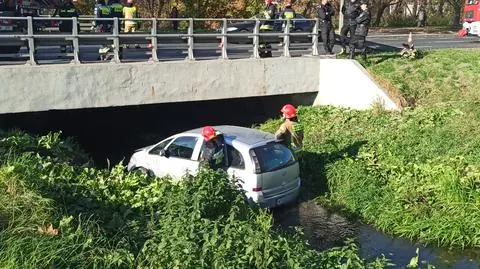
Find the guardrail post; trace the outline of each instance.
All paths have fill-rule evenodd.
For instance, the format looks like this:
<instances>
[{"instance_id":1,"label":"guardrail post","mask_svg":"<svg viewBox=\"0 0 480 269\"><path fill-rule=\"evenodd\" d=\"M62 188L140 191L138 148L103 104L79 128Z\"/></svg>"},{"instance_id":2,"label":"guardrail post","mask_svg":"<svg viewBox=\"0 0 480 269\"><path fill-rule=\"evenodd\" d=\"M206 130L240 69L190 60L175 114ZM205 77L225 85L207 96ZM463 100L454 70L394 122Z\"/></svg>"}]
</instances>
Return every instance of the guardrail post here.
<instances>
[{"instance_id":1,"label":"guardrail post","mask_svg":"<svg viewBox=\"0 0 480 269\"><path fill-rule=\"evenodd\" d=\"M188 37L188 54L187 59L190 60L195 60L194 55L194 35L193 37L194 31L194 22L193 18L189 18Z\"/></svg>"},{"instance_id":2,"label":"guardrail post","mask_svg":"<svg viewBox=\"0 0 480 269\"><path fill-rule=\"evenodd\" d=\"M157 20L156 18L152 18L152 29L151 31L152 37L151 41L152 45L152 56L151 60L154 62L159 62L157 52L158 47L157 30Z\"/></svg>"},{"instance_id":3,"label":"guardrail post","mask_svg":"<svg viewBox=\"0 0 480 269\"><path fill-rule=\"evenodd\" d=\"M317 17L315 20L314 28L313 26L312 41L312 54L313 56L317 56L319 55L318 50L318 34L319 24L319 20Z\"/></svg>"},{"instance_id":4,"label":"guardrail post","mask_svg":"<svg viewBox=\"0 0 480 269\"><path fill-rule=\"evenodd\" d=\"M119 36L119 21L118 17L115 17L114 19L113 32L113 37L114 35L113 41L113 45L114 55L113 62L118 63L120 63L119 50L120 45Z\"/></svg>"},{"instance_id":5,"label":"guardrail post","mask_svg":"<svg viewBox=\"0 0 480 269\"><path fill-rule=\"evenodd\" d=\"M78 19L77 17L73 17L72 20L73 21L72 28L72 41L73 57L72 63L79 64L81 63L79 57L79 48L78 29Z\"/></svg>"},{"instance_id":6,"label":"guardrail post","mask_svg":"<svg viewBox=\"0 0 480 269\"><path fill-rule=\"evenodd\" d=\"M290 54L289 48L290 44L290 26L291 24L290 19L287 19L286 26L284 30L283 47L283 56L286 57L291 57Z\"/></svg>"},{"instance_id":7,"label":"guardrail post","mask_svg":"<svg viewBox=\"0 0 480 269\"><path fill-rule=\"evenodd\" d=\"M259 51L259 35L260 21L257 17L255 20L255 26L253 32L254 36L253 37L253 58L257 59L260 58Z\"/></svg>"},{"instance_id":8,"label":"guardrail post","mask_svg":"<svg viewBox=\"0 0 480 269\"><path fill-rule=\"evenodd\" d=\"M227 22L226 18L223 18L222 35L221 41L222 47L222 54L221 58L224 59L228 59L227 50Z\"/></svg>"},{"instance_id":9,"label":"guardrail post","mask_svg":"<svg viewBox=\"0 0 480 269\"><path fill-rule=\"evenodd\" d=\"M29 62L27 62L31 65L35 65L37 64L35 58L35 49L33 27L33 18L30 16L28 16L27 19L27 34L28 38L29 56Z\"/></svg>"}]
</instances>

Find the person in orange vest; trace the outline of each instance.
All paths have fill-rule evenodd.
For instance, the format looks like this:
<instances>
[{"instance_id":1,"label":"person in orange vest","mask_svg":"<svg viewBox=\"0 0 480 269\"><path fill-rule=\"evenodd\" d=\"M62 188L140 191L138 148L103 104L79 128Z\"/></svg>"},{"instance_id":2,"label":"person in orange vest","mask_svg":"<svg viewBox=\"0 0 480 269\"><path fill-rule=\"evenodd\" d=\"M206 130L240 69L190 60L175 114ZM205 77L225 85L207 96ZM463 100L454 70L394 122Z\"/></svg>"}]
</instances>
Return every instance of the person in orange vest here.
<instances>
[{"instance_id":1,"label":"person in orange vest","mask_svg":"<svg viewBox=\"0 0 480 269\"><path fill-rule=\"evenodd\" d=\"M276 139L281 140L285 143L285 145L292 149L296 153L302 150L303 144L303 136L304 138L303 127L301 123L300 123L297 117L297 112L295 107L291 104L287 104L282 107L281 111L284 121L276 132L275 135Z\"/></svg>"}]
</instances>

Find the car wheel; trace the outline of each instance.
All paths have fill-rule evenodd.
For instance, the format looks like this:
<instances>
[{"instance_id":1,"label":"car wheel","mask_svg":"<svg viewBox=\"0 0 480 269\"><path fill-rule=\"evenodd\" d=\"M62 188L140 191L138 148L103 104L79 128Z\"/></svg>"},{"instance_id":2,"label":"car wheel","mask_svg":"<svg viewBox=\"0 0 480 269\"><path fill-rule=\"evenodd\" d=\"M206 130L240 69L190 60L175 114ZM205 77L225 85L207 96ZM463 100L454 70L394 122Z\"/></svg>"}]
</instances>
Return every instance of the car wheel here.
<instances>
[{"instance_id":1,"label":"car wheel","mask_svg":"<svg viewBox=\"0 0 480 269\"><path fill-rule=\"evenodd\" d=\"M147 169L143 167L138 167L136 168L132 171L136 172L138 171L139 173L144 174L150 176L154 176L154 175L152 171Z\"/></svg>"}]
</instances>

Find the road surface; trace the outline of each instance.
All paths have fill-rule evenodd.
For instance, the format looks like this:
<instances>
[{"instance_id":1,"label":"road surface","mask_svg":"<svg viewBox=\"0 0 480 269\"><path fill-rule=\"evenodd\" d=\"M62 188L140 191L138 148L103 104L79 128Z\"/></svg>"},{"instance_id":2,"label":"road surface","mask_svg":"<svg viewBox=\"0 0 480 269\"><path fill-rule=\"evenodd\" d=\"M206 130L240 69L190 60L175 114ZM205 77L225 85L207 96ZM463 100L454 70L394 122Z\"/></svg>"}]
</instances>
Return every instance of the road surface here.
<instances>
[{"instance_id":1,"label":"road surface","mask_svg":"<svg viewBox=\"0 0 480 269\"><path fill-rule=\"evenodd\" d=\"M480 48L480 38L476 37L457 38L454 34L419 34L413 36L416 49L426 50L450 48ZM402 44L407 42L407 35L389 35L372 33L372 35L367 38L370 51L380 52L383 51L400 51ZM52 64L69 63L72 57L59 54L59 47L52 46L48 47L38 47L37 62L40 64ZM158 54L160 61L168 61L185 59L187 55L187 45L175 44L166 44L160 47ZM221 50L215 42L210 44L195 44L194 56L197 60L218 59L221 55ZM149 60L151 52L144 44L140 49L130 48L124 50L123 62L140 62ZM228 44L228 57L231 59L250 58L252 54L252 44L241 45L237 44ZM80 51L80 58L83 63L88 63L99 62L98 57L98 46L81 46ZM293 43L291 46L291 56L294 57L311 54L311 45L302 43ZM28 52L24 46L21 50L23 57L7 58L0 58L0 65L25 64ZM282 55L282 48L277 44L273 44L273 56L277 57ZM319 42L319 53L324 54L322 42ZM340 46L337 44L334 49L335 53L340 50Z\"/></svg>"}]
</instances>

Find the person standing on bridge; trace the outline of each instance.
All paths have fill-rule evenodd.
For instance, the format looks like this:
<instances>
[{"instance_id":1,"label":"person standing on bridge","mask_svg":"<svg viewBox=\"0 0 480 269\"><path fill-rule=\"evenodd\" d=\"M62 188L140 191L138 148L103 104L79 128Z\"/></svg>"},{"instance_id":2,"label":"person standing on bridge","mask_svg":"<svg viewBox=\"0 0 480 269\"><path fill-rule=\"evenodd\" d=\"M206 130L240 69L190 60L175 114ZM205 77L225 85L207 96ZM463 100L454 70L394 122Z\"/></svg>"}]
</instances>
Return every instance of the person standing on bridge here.
<instances>
[{"instance_id":1,"label":"person standing on bridge","mask_svg":"<svg viewBox=\"0 0 480 269\"><path fill-rule=\"evenodd\" d=\"M138 10L136 6L134 5L133 0L127 0L127 3L125 7L123 7L123 15L125 19L133 19L138 18ZM124 32L127 33L134 33L136 30L138 23L137 21L133 20L125 20L125 25ZM135 44L135 48L140 48L139 44Z\"/></svg>"},{"instance_id":2,"label":"person standing on bridge","mask_svg":"<svg viewBox=\"0 0 480 269\"><path fill-rule=\"evenodd\" d=\"M362 12L360 14L356 19L357 24L354 41L350 45L350 59L353 59L355 55L355 49L357 45L360 52L362 60L366 60L367 50L365 44L369 29L371 20L371 17L369 9L367 0L362 0L361 7Z\"/></svg>"},{"instance_id":3,"label":"person standing on bridge","mask_svg":"<svg viewBox=\"0 0 480 269\"><path fill-rule=\"evenodd\" d=\"M106 5L104 0L96 0L96 2L94 10L94 14L95 18L110 18L110 8ZM106 27L108 24L108 22L104 20L93 20L92 23L92 30L94 30L97 32L104 32L106 31Z\"/></svg>"},{"instance_id":4,"label":"person standing on bridge","mask_svg":"<svg viewBox=\"0 0 480 269\"><path fill-rule=\"evenodd\" d=\"M264 19L265 19L261 24L260 29L259 27L260 32L271 31L275 30L274 29L275 21L275 17L277 13L277 5L271 0L265 0L265 6L263 12ZM262 41L259 46L259 51L260 57L272 57L271 44L265 41ZM260 37L260 39L268 39L268 37Z\"/></svg>"},{"instance_id":5,"label":"person standing on bridge","mask_svg":"<svg viewBox=\"0 0 480 269\"><path fill-rule=\"evenodd\" d=\"M287 0L285 4L284 10L281 13L279 17L282 19L287 20L294 20L296 16L295 10L292 7L292 5L291 0ZM282 29L283 31L286 26L287 22L285 20L282 25ZM293 22L291 21L290 24L290 28L291 30L293 26Z\"/></svg>"},{"instance_id":6,"label":"person standing on bridge","mask_svg":"<svg viewBox=\"0 0 480 269\"><path fill-rule=\"evenodd\" d=\"M324 47L325 53L332 55L334 46L335 40L334 30L332 20L335 14L335 10L329 2L329 0L322 0L320 7L318 9L318 16L320 20L321 24L321 34L322 40Z\"/></svg>"},{"instance_id":7,"label":"person standing on bridge","mask_svg":"<svg viewBox=\"0 0 480 269\"><path fill-rule=\"evenodd\" d=\"M114 19L118 19L123 18L123 5L119 3L119 0L111 0L111 3L109 3L110 15L110 17ZM121 59L123 56L123 46L120 46L119 49L119 53ZM121 28L121 21L118 21L118 25L117 27ZM112 27L114 27L114 21L111 22ZM114 48L113 44L111 47L111 50L115 49ZM119 31L120 33L120 28Z\"/></svg>"},{"instance_id":8,"label":"person standing on bridge","mask_svg":"<svg viewBox=\"0 0 480 269\"><path fill-rule=\"evenodd\" d=\"M119 4L119 0L111 0L111 2L109 5L110 10L110 14L112 18L123 18L123 6L120 2ZM121 23L120 21L119 24Z\"/></svg>"},{"instance_id":9,"label":"person standing on bridge","mask_svg":"<svg viewBox=\"0 0 480 269\"><path fill-rule=\"evenodd\" d=\"M274 22L275 16L277 12L277 5L274 4L272 0L265 0L265 5L263 13L265 19L266 19L262 24L260 28L260 30L265 30L270 31L274 29Z\"/></svg>"},{"instance_id":10,"label":"person standing on bridge","mask_svg":"<svg viewBox=\"0 0 480 269\"><path fill-rule=\"evenodd\" d=\"M281 108L283 122L275 134L276 139L283 140L286 146L290 148L296 153L301 152L303 145L303 136L304 138L303 127L299 121L297 117L297 112L295 107L290 104L286 104Z\"/></svg>"},{"instance_id":11,"label":"person standing on bridge","mask_svg":"<svg viewBox=\"0 0 480 269\"><path fill-rule=\"evenodd\" d=\"M76 2L76 0L64 0L60 5L55 11L52 17L54 17L58 14L60 17L65 18L71 18L75 17L78 18L79 16L79 10L75 7L74 2ZM73 21L71 20L61 20L59 23L59 31L62 33L67 33L71 34L73 30ZM66 50L66 45L61 45L60 48L60 52L65 54Z\"/></svg>"},{"instance_id":12,"label":"person standing on bridge","mask_svg":"<svg viewBox=\"0 0 480 269\"><path fill-rule=\"evenodd\" d=\"M347 42L347 34L351 35L350 36L350 42L353 42L355 33L356 26L357 24L355 19L357 18L361 11L358 4L358 0L350 0L345 2L344 6L342 6L343 20L343 24L340 33L340 41L342 48L339 55L346 54Z\"/></svg>"},{"instance_id":13,"label":"person standing on bridge","mask_svg":"<svg viewBox=\"0 0 480 269\"><path fill-rule=\"evenodd\" d=\"M202 154L201 160L208 162L209 167L215 170L220 168L225 167L225 148L226 148L224 136L221 132L216 131L213 127L209 126L205 126L202 130L202 135L205 141L204 148Z\"/></svg>"}]
</instances>

